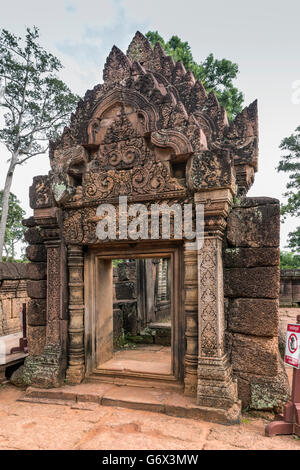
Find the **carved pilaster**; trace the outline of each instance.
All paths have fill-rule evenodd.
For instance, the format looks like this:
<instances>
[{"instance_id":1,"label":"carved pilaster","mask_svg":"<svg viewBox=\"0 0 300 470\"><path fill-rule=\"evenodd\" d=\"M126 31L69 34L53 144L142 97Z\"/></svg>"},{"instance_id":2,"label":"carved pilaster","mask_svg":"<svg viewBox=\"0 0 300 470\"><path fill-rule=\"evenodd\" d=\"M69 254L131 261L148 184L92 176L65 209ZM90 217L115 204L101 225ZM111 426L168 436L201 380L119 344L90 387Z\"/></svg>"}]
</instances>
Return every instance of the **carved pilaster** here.
<instances>
[{"instance_id":1,"label":"carved pilaster","mask_svg":"<svg viewBox=\"0 0 300 470\"><path fill-rule=\"evenodd\" d=\"M198 289L197 258L197 251L192 251L185 248L184 257L184 290L185 292L184 307L186 322L186 329L185 333L186 341L185 368L185 376L184 380L185 386L184 393L189 396L196 396L197 392L197 378L198 356Z\"/></svg>"},{"instance_id":2,"label":"carved pilaster","mask_svg":"<svg viewBox=\"0 0 300 470\"><path fill-rule=\"evenodd\" d=\"M39 232L47 251L47 299L46 322L46 333L45 346L42 353L38 356L30 356L25 363L29 383L38 387L52 388L61 386L65 375L66 365L66 301L67 297L66 282L66 273L65 246L61 238L60 211L58 208L49 207L35 209L34 214L35 223L39 226Z\"/></svg>"},{"instance_id":3,"label":"carved pilaster","mask_svg":"<svg viewBox=\"0 0 300 470\"><path fill-rule=\"evenodd\" d=\"M68 367L66 377L67 383L78 384L83 380L85 371L84 333L84 284L83 271L84 263L82 246L74 246L72 245L68 247L69 290L69 324L68 328L69 348Z\"/></svg>"},{"instance_id":4,"label":"carved pilaster","mask_svg":"<svg viewBox=\"0 0 300 470\"><path fill-rule=\"evenodd\" d=\"M197 203L201 202L205 204L204 212L205 224L205 229L203 245L198 251L198 334L199 334L197 403L201 406L216 409L224 422L237 422L240 417L240 404L237 394L237 384L232 378L231 367L224 347L225 339L224 302L223 283L222 242L223 231L226 225L226 218L231 204L231 194L229 190L217 190L203 192L194 196Z\"/></svg>"}]
</instances>

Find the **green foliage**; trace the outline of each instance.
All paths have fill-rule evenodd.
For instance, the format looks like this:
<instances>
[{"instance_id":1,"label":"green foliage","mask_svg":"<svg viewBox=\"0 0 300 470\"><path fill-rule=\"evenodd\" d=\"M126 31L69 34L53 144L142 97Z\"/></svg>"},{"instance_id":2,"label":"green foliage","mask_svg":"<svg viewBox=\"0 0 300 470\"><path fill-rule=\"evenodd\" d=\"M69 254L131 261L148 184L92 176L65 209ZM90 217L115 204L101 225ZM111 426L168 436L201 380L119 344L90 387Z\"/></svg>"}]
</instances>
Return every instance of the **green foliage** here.
<instances>
[{"instance_id":1,"label":"green foliage","mask_svg":"<svg viewBox=\"0 0 300 470\"><path fill-rule=\"evenodd\" d=\"M238 113L242 111L243 98L243 94L233 85L233 81L239 72L238 65L226 59L217 60L212 53L201 63L197 64L193 58L190 45L186 42L183 42L179 37L174 35L166 43L157 31L155 32L149 31L146 35L153 48L158 41L167 54L173 57L174 61L182 61L186 69L192 71L196 79L201 80L208 93L213 89L220 103L220 104L226 108L229 120L232 120Z\"/></svg>"},{"instance_id":2,"label":"green foliage","mask_svg":"<svg viewBox=\"0 0 300 470\"><path fill-rule=\"evenodd\" d=\"M280 269L300 269L300 255L297 255L291 252L283 251L281 251L280 256Z\"/></svg>"},{"instance_id":3,"label":"green foliage","mask_svg":"<svg viewBox=\"0 0 300 470\"><path fill-rule=\"evenodd\" d=\"M68 124L69 115L74 109L79 97L74 95L69 89L64 82L58 79L56 74L62 67L60 61L54 56L42 48L38 43L39 33L35 26L33 29L27 28L25 38L18 37L4 29L0 30L0 85L1 93L0 106L4 114L4 125L0 130L0 140L12 154L18 154L17 164L21 164L30 157L45 152L48 147L48 140L56 138L61 132L64 126Z\"/></svg>"},{"instance_id":4,"label":"green foliage","mask_svg":"<svg viewBox=\"0 0 300 470\"><path fill-rule=\"evenodd\" d=\"M6 261L22 261L15 259L15 245L23 239L26 228L22 225L22 221L25 216L25 212L20 205L20 202L13 193L10 193L9 200L9 206L7 222L5 234L4 250L6 254L3 260ZM3 191L0 191L0 218L2 214Z\"/></svg>"},{"instance_id":5,"label":"green foliage","mask_svg":"<svg viewBox=\"0 0 300 470\"><path fill-rule=\"evenodd\" d=\"M287 190L284 195L287 199L286 204L283 204L281 208L281 212L284 221L286 216L289 215L300 217L300 125L291 136L283 139L280 145L280 148L284 153L277 168L278 173L281 171L289 174L289 181L287 184ZM295 231L289 233L288 242L288 246L294 251L300 251L300 226Z\"/></svg>"}]
</instances>

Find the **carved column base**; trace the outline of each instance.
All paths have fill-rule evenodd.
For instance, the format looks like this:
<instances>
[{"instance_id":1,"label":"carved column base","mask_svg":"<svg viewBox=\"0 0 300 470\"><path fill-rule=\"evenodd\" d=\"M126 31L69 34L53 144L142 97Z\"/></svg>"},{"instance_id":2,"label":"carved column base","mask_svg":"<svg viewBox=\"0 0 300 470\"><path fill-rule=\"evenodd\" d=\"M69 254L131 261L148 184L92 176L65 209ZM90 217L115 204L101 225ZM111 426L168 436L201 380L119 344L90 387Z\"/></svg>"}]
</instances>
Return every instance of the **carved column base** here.
<instances>
[{"instance_id":1,"label":"carved column base","mask_svg":"<svg viewBox=\"0 0 300 470\"><path fill-rule=\"evenodd\" d=\"M237 382L232 377L232 372L226 356L222 358L200 358L198 366L198 377L197 400L197 404L206 408L212 408L213 414L217 409L219 414L226 418L228 424L236 423L240 422L241 410L241 402L238 398Z\"/></svg>"},{"instance_id":2,"label":"carved column base","mask_svg":"<svg viewBox=\"0 0 300 470\"><path fill-rule=\"evenodd\" d=\"M85 376L85 368L81 365L77 365L79 366L71 366L67 369L66 376L66 383L71 385L75 385L80 384L83 380Z\"/></svg>"},{"instance_id":3,"label":"carved column base","mask_svg":"<svg viewBox=\"0 0 300 470\"><path fill-rule=\"evenodd\" d=\"M184 393L186 396L190 396L195 397L197 394L197 385L198 381L197 372L197 359L196 359L192 356L186 355L185 358L185 367L184 388Z\"/></svg>"},{"instance_id":4,"label":"carved column base","mask_svg":"<svg viewBox=\"0 0 300 470\"><path fill-rule=\"evenodd\" d=\"M24 383L30 384L35 387L40 388L56 388L63 385L66 365L66 360L65 356L62 352L60 345L53 344L49 344L45 346L43 353L39 356L30 356L25 360L23 374L23 379Z\"/></svg>"}]
</instances>

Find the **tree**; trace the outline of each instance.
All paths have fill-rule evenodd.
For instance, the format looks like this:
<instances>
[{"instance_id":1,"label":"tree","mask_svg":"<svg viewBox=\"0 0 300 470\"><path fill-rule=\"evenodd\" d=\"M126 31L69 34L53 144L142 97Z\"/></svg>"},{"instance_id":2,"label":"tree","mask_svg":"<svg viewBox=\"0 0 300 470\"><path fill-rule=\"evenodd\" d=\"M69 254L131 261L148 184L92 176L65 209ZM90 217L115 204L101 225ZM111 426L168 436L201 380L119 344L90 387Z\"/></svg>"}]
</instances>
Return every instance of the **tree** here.
<instances>
[{"instance_id":1,"label":"tree","mask_svg":"<svg viewBox=\"0 0 300 470\"><path fill-rule=\"evenodd\" d=\"M283 139L280 145L280 149L286 152L282 157L277 168L278 173L281 171L289 174L289 181L287 184L287 192L283 195L288 198L286 204L281 205L281 213L285 221L286 215L290 215L298 217L300 216L300 126L296 128L295 133L288 137ZM288 238L288 246L293 252L300 251L300 226L294 232L290 232Z\"/></svg>"},{"instance_id":2,"label":"tree","mask_svg":"<svg viewBox=\"0 0 300 470\"><path fill-rule=\"evenodd\" d=\"M283 269L300 269L300 255L295 254L291 252L284 251L280 251L280 268Z\"/></svg>"},{"instance_id":3,"label":"tree","mask_svg":"<svg viewBox=\"0 0 300 470\"><path fill-rule=\"evenodd\" d=\"M9 206L9 196L14 173L17 166L22 164L34 156L47 152L49 139L54 140L68 123L68 119L79 98L70 91L66 84L59 80L56 74L62 67L60 61L54 56L41 47L38 43L39 33L35 26L33 29L27 28L25 38L18 37L4 29L0 30L0 81L1 95L0 108L3 113L4 126L0 129L0 142L5 145L10 155L8 171L6 177L3 193L2 212L0 226L0 254L2 254Z\"/></svg>"},{"instance_id":4,"label":"tree","mask_svg":"<svg viewBox=\"0 0 300 470\"><path fill-rule=\"evenodd\" d=\"M202 62L198 64L194 61L190 46L188 42L184 42L177 36L173 36L166 43L157 31L155 32L149 31L146 35L153 48L158 41L167 54L173 57L174 61L182 61L186 69L192 71L196 79L201 80L208 93L213 89L221 105L225 106L229 120L232 120L238 113L242 111L243 98L243 94L233 85L233 81L239 72L238 65L226 59L219 60L214 58L212 53Z\"/></svg>"},{"instance_id":5,"label":"tree","mask_svg":"<svg viewBox=\"0 0 300 470\"><path fill-rule=\"evenodd\" d=\"M9 199L9 206L7 220L4 243L5 261L11 261L15 260L15 248L17 243L23 239L26 228L22 225L22 221L25 216L25 212L20 205L20 202L14 194L10 192ZM0 191L0 217L2 213L3 197L3 191Z\"/></svg>"}]
</instances>

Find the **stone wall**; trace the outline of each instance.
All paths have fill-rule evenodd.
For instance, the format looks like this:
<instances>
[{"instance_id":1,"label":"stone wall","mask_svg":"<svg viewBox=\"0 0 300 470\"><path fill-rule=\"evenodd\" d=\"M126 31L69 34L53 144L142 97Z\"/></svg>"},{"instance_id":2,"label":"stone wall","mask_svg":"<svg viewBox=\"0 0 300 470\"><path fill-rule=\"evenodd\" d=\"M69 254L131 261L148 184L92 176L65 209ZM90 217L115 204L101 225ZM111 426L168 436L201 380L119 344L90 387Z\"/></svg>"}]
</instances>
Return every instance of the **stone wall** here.
<instances>
[{"instance_id":1,"label":"stone wall","mask_svg":"<svg viewBox=\"0 0 300 470\"><path fill-rule=\"evenodd\" d=\"M296 269L292 270L280 270L280 307L300 307L300 269Z\"/></svg>"},{"instance_id":2,"label":"stone wall","mask_svg":"<svg viewBox=\"0 0 300 470\"><path fill-rule=\"evenodd\" d=\"M29 245L26 251L26 255L30 263L27 264L27 290L29 299L28 304L28 314L27 318L28 324L27 336L28 340L28 347L30 356L37 356L41 354L45 346L46 334L46 262L47 260L46 249L43 243L39 229L35 225L32 217L23 222L29 228L25 234L25 238Z\"/></svg>"},{"instance_id":3,"label":"stone wall","mask_svg":"<svg viewBox=\"0 0 300 470\"><path fill-rule=\"evenodd\" d=\"M266 409L280 406L289 391L287 377L283 368L278 349L279 301L280 271L279 267L280 255L279 245L280 223L280 211L279 200L268 198L245 198L234 206L228 218L227 237L224 248L224 270L226 317L227 325L227 345L231 359L234 376L237 377L239 394L244 408L248 406L258 409Z\"/></svg>"},{"instance_id":4,"label":"stone wall","mask_svg":"<svg viewBox=\"0 0 300 470\"><path fill-rule=\"evenodd\" d=\"M22 263L1 263L0 264L0 336L2 336L15 333L21 330L20 313L23 303L28 303L28 299L26 286L27 272L27 265Z\"/></svg>"}]
</instances>

